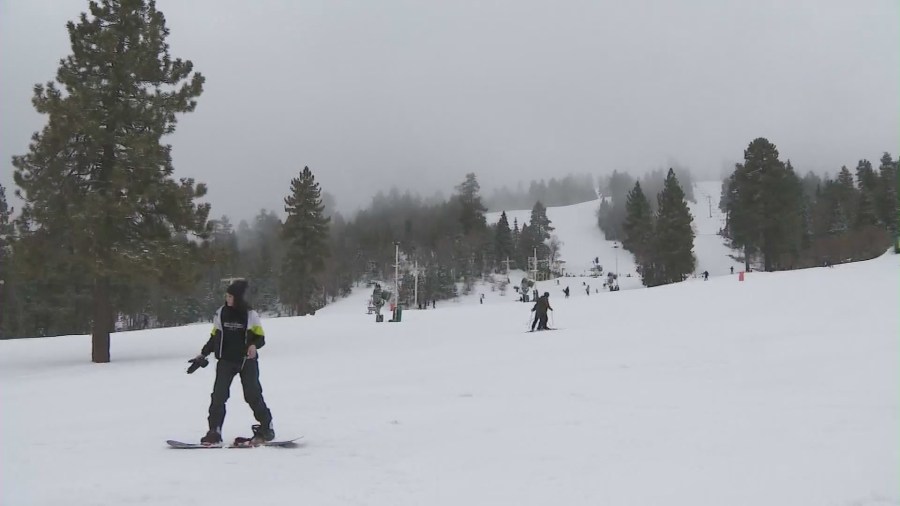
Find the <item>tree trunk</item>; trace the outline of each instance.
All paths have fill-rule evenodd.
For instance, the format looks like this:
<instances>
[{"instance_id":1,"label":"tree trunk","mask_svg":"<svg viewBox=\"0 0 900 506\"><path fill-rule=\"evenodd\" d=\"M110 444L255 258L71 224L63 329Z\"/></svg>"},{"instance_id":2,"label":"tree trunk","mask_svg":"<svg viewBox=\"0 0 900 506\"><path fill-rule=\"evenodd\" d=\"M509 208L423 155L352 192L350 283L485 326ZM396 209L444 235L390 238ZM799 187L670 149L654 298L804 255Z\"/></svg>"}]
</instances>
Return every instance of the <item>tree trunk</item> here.
<instances>
[{"instance_id":1,"label":"tree trunk","mask_svg":"<svg viewBox=\"0 0 900 506\"><path fill-rule=\"evenodd\" d=\"M112 318L111 316L109 286L109 281L107 277L102 276L95 281L93 299L92 353L92 361L95 363L108 363L110 360L110 326Z\"/></svg>"}]
</instances>

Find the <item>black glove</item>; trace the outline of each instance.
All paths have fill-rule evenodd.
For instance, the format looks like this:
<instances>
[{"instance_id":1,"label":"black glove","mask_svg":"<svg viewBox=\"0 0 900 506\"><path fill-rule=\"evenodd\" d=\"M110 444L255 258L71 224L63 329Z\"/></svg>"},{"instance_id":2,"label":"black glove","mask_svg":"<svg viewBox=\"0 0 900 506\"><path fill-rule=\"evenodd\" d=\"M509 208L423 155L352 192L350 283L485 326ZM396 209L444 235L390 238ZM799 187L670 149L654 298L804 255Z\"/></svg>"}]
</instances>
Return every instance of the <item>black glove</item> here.
<instances>
[{"instance_id":1,"label":"black glove","mask_svg":"<svg viewBox=\"0 0 900 506\"><path fill-rule=\"evenodd\" d=\"M201 367L205 368L209 363L207 359L202 356L198 356L187 361L191 364L187 370L187 374L191 374Z\"/></svg>"}]
</instances>

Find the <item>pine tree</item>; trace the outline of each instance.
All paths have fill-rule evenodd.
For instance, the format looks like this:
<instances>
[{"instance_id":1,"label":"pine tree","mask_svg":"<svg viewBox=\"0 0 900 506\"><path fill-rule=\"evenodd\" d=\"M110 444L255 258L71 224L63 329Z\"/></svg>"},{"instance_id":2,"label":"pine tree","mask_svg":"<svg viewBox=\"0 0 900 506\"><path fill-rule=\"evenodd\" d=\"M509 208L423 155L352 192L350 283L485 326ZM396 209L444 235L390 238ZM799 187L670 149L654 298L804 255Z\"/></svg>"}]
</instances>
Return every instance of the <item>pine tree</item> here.
<instances>
[{"instance_id":1,"label":"pine tree","mask_svg":"<svg viewBox=\"0 0 900 506\"><path fill-rule=\"evenodd\" d=\"M517 218L514 218L514 226L512 232L513 246L514 250L518 250L518 245L520 238L520 229L518 223Z\"/></svg>"},{"instance_id":2,"label":"pine tree","mask_svg":"<svg viewBox=\"0 0 900 506\"><path fill-rule=\"evenodd\" d=\"M685 280L695 267L695 258L692 252L694 236L692 225L693 218L688 208L683 191L672 169L669 169L663 190L658 196L659 210L657 214L653 250L650 256L653 265L651 279L652 284L666 284Z\"/></svg>"},{"instance_id":3,"label":"pine tree","mask_svg":"<svg viewBox=\"0 0 900 506\"><path fill-rule=\"evenodd\" d=\"M855 224L857 228L862 228L868 226L878 224L878 219L876 205L878 190L878 176L874 171L871 162L865 159L859 161L856 169L856 173L858 192L858 204Z\"/></svg>"},{"instance_id":4,"label":"pine tree","mask_svg":"<svg viewBox=\"0 0 900 506\"><path fill-rule=\"evenodd\" d=\"M627 197L626 206L626 218L623 228L624 235L622 243L623 247L634 255L639 265L649 253L653 238L653 215L648 201L644 194L638 181Z\"/></svg>"},{"instance_id":5,"label":"pine tree","mask_svg":"<svg viewBox=\"0 0 900 506\"><path fill-rule=\"evenodd\" d=\"M486 226L486 219L484 214L487 209L483 204L479 193L480 187L474 173L468 173L466 177L465 181L457 187L459 201L461 205L460 223L464 234L483 231Z\"/></svg>"},{"instance_id":6,"label":"pine tree","mask_svg":"<svg viewBox=\"0 0 900 506\"><path fill-rule=\"evenodd\" d=\"M241 222L237 235L239 243L247 245L241 248L240 268L249 270L253 304L258 310L279 313L281 308L279 292L282 276L281 270L286 248L283 233L284 224L273 211L261 210L254 219L252 227ZM245 270L234 274L245 277Z\"/></svg>"},{"instance_id":7,"label":"pine tree","mask_svg":"<svg viewBox=\"0 0 900 506\"><path fill-rule=\"evenodd\" d=\"M758 251L762 253L766 271L781 267L787 256L796 255L802 235L802 189L798 178L789 163L785 164L779 160L777 148L763 137L753 140L745 151L745 162L738 164L729 181L731 194L728 203L728 233L734 244L744 248L746 265L748 270L750 254Z\"/></svg>"},{"instance_id":8,"label":"pine tree","mask_svg":"<svg viewBox=\"0 0 900 506\"><path fill-rule=\"evenodd\" d=\"M857 223L857 218L856 213L859 208L859 193L856 187L853 176L846 166L843 166L839 172L836 180L835 195L835 204L841 207L848 224Z\"/></svg>"},{"instance_id":9,"label":"pine tree","mask_svg":"<svg viewBox=\"0 0 900 506\"><path fill-rule=\"evenodd\" d=\"M880 221L884 224L891 233L891 237L896 237L898 229L898 201L897 178L897 170L898 162L894 161L889 153L884 153L881 159L881 163L879 168L878 185L878 189L876 203L877 213Z\"/></svg>"},{"instance_id":10,"label":"pine tree","mask_svg":"<svg viewBox=\"0 0 900 506\"><path fill-rule=\"evenodd\" d=\"M12 251L13 227L11 220L11 215L13 211L8 205L6 198L6 191L4 186L0 183L0 338L7 335L7 314L15 302L9 297L12 287L11 271L12 263L11 259Z\"/></svg>"},{"instance_id":11,"label":"pine tree","mask_svg":"<svg viewBox=\"0 0 900 506\"><path fill-rule=\"evenodd\" d=\"M513 247L513 237L509 225L507 216L505 211L503 211L497 224L495 234L495 250L497 259L501 261L506 260L507 257L513 256L514 252Z\"/></svg>"},{"instance_id":12,"label":"pine tree","mask_svg":"<svg viewBox=\"0 0 900 506\"><path fill-rule=\"evenodd\" d=\"M0 183L0 277L7 269L7 261L11 253L11 243L13 239L13 226L11 218L13 209L9 207L6 197L6 188Z\"/></svg>"},{"instance_id":13,"label":"pine tree","mask_svg":"<svg viewBox=\"0 0 900 506\"><path fill-rule=\"evenodd\" d=\"M283 275L281 292L283 302L296 309L296 313L302 316L315 311L316 306L311 304L313 297L321 292L321 282L319 277L325 266L325 258L329 255L327 246L330 218L325 218L320 187L309 168L305 166L300 176L291 180L291 194L284 199L287 218L284 224L283 238L288 242L282 270Z\"/></svg>"},{"instance_id":14,"label":"pine tree","mask_svg":"<svg viewBox=\"0 0 900 506\"><path fill-rule=\"evenodd\" d=\"M530 225L524 222L520 231L516 258L516 262L519 269L528 270L530 264L528 259L532 257L537 244L535 240Z\"/></svg>"},{"instance_id":15,"label":"pine tree","mask_svg":"<svg viewBox=\"0 0 900 506\"><path fill-rule=\"evenodd\" d=\"M109 362L109 333L117 310L115 292L120 287L152 279L180 282L180 276L168 276L165 270L191 256L195 244L178 240L180 234L204 235L209 206L193 203L206 193L206 187L189 179L174 180L170 146L161 143L163 136L174 132L177 113L193 112L204 80L189 61L169 57L165 19L152 0L104 0L90 4L90 16L82 14L78 23L67 23L73 53L61 61L56 78L62 89L52 82L35 86L33 104L39 113L49 115L47 126L34 135L28 154L14 157L15 179L25 199L19 226L33 236L24 244L37 247L51 237L66 246L52 253L81 276L91 288L92 322L92 361ZM91 312L80 316L87 321Z\"/></svg>"},{"instance_id":16,"label":"pine tree","mask_svg":"<svg viewBox=\"0 0 900 506\"><path fill-rule=\"evenodd\" d=\"M550 239L551 233L555 228L551 226L551 222L547 216L546 211L546 207L538 200L534 205L531 212L531 219L530 224L533 237L542 244L546 241Z\"/></svg>"}]
</instances>

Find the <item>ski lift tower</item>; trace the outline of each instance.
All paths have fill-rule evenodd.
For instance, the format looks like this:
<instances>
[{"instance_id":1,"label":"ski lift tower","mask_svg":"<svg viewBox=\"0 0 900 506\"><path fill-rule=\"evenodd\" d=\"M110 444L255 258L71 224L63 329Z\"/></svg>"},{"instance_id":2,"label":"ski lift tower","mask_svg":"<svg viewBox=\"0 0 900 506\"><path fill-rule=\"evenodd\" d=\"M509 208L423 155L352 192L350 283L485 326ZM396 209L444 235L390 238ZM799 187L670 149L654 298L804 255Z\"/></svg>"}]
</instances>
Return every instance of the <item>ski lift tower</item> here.
<instances>
[{"instance_id":1,"label":"ski lift tower","mask_svg":"<svg viewBox=\"0 0 900 506\"><path fill-rule=\"evenodd\" d=\"M619 243L615 242L613 248L614 246L615 252L615 273L617 279L619 274L618 267L618 257Z\"/></svg>"}]
</instances>

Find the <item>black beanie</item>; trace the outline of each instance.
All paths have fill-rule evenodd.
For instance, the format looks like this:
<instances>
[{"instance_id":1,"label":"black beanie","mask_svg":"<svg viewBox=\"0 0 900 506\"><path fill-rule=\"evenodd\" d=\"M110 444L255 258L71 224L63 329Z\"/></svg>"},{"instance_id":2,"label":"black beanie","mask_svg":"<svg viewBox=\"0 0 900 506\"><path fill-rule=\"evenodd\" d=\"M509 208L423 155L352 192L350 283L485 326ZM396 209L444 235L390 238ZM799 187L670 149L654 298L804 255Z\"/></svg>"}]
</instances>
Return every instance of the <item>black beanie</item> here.
<instances>
[{"instance_id":1,"label":"black beanie","mask_svg":"<svg viewBox=\"0 0 900 506\"><path fill-rule=\"evenodd\" d=\"M230 284L226 289L226 293L230 294L239 300L244 300L245 293L247 289L248 285L247 280L237 280Z\"/></svg>"}]
</instances>

